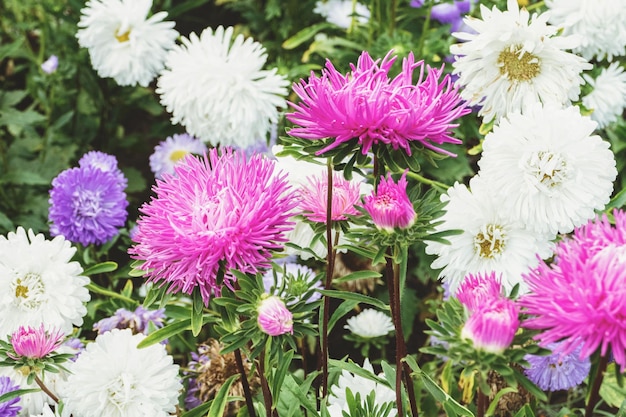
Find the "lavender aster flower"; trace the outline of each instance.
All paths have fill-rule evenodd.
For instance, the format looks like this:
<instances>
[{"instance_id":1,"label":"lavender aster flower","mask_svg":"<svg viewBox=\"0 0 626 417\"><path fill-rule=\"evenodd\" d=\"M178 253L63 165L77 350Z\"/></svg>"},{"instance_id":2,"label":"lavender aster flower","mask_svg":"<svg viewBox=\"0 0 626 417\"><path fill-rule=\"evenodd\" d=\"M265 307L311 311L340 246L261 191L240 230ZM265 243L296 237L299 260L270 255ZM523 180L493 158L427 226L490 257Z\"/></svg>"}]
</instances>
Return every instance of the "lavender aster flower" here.
<instances>
[{"instance_id":1,"label":"lavender aster flower","mask_svg":"<svg viewBox=\"0 0 626 417\"><path fill-rule=\"evenodd\" d=\"M113 316L101 320L94 324L93 328L100 334L107 332L115 328L121 329L130 328L135 334L139 333L148 334L151 324L156 328L163 327L165 318L164 309L152 310L147 310L142 306L138 306L134 312L121 308L117 310Z\"/></svg>"},{"instance_id":2,"label":"lavender aster flower","mask_svg":"<svg viewBox=\"0 0 626 417\"><path fill-rule=\"evenodd\" d=\"M589 357L581 359L580 356L582 345L580 345L569 354L553 353L548 356L526 355L525 359L530 363L530 367L525 370L525 374L540 388L545 391L567 390L578 385L586 378L589 373L591 365ZM558 351L557 347L561 344L559 343L551 343L546 347L553 351Z\"/></svg>"},{"instance_id":3,"label":"lavender aster flower","mask_svg":"<svg viewBox=\"0 0 626 417\"><path fill-rule=\"evenodd\" d=\"M86 166L78 168L71 168L60 173L52 182L52 188L50 192L49 220L51 221L50 231L53 236L61 235L73 242L77 242L84 245L105 243L118 234L118 229L124 225L127 217L126 208L128 204L124 190L125 184L120 183L120 178L116 172L107 172L92 166Z\"/></svg>"},{"instance_id":4,"label":"lavender aster flower","mask_svg":"<svg viewBox=\"0 0 626 417\"><path fill-rule=\"evenodd\" d=\"M17 405L21 398L17 397L7 401L0 403L0 417L12 417L17 416L18 412L21 410L21 406ZM0 376L0 395L20 389L18 385L14 384L12 380L7 376Z\"/></svg>"},{"instance_id":5,"label":"lavender aster flower","mask_svg":"<svg viewBox=\"0 0 626 417\"><path fill-rule=\"evenodd\" d=\"M175 134L166 138L166 140L159 143L154 149L154 153L149 158L150 167L156 178L161 179L164 174L173 174L175 165L184 159L188 154L204 154L207 150L207 146L200 140L186 133L184 134Z\"/></svg>"},{"instance_id":6,"label":"lavender aster flower","mask_svg":"<svg viewBox=\"0 0 626 417\"><path fill-rule=\"evenodd\" d=\"M54 73L57 69L58 65L58 57L55 55L51 55L46 61L41 64L41 68L46 74L50 74Z\"/></svg>"},{"instance_id":7,"label":"lavender aster flower","mask_svg":"<svg viewBox=\"0 0 626 417\"><path fill-rule=\"evenodd\" d=\"M127 179L118 167L118 162L116 157L99 151L90 151L82 156L78 163L79 163L79 167L84 168L88 166L98 169L102 171L111 173L115 175L120 183L125 188L127 185Z\"/></svg>"}]
</instances>

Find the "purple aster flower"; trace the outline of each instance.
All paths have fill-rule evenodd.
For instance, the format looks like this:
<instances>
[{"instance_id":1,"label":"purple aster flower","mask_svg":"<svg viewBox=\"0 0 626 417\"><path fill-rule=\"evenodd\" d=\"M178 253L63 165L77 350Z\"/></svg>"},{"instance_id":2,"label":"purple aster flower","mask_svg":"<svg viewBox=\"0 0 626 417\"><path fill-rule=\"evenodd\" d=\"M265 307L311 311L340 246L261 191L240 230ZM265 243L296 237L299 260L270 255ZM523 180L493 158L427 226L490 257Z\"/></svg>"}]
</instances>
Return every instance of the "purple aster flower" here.
<instances>
[{"instance_id":1,"label":"purple aster flower","mask_svg":"<svg viewBox=\"0 0 626 417\"><path fill-rule=\"evenodd\" d=\"M173 174L175 165L183 160L188 154L202 154L207 151L207 147L205 143L198 139L186 133L184 134L175 134L166 138L166 140L159 143L154 149L154 153L150 155L149 159L150 167L156 178L162 179L164 174Z\"/></svg>"},{"instance_id":2,"label":"purple aster flower","mask_svg":"<svg viewBox=\"0 0 626 417\"><path fill-rule=\"evenodd\" d=\"M286 238L285 233L292 229L293 224L290 220L297 200L286 179L286 174L276 172L276 162L261 155L246 158L245 153L225 149L221 155L214 147L202 159L189 155L184 162L175 167L175 175L167 176L152 188L157 196L140 208L142 215L137 221L138 229L134 237L135 245L128 250L133 258L144 261L140 268L145 271L149 281L169 286L168 291L191 294L197 286L206 304L213 295L220 296L222 284L232 289L236 278L230 271L236 269L245 273L254 273L269 266L273 251L282 249ZM222 267L225 274L221 283L217 281L218 272Z\"/></svg>"},{"instance_id":3,"label":"purple aster flower","mask_svg":"<svg viewBox=\"0 0 626 417\"><path fill-rule=\"evenodd\" d=\"M118 229L124 225L127 217L126 208L128 204L124 190L126 184L122 185L116 172L107 172L91 166L78 167L63 171L53 180L50 195L49 219L51 223L50 231L53 236L62 235L68 240L79 243L85 246L92 244L104 244L118 234Z\"/></svg>"},{"instance_id":4,"label":"purple aster flower","mask_svg":"<svg viewBox=\"0 0 626 417\"><path fill-rule=\"evenodd\" d=\"M210 348L204 344L198 345L198 352L190 352L191 359L186 367L190 370L185 374L197 374L201 373L211 360L208 353ZM202 404L203 402L200 398L200 388L196 378L190 377L188 380L187 392L184 401L187 410L190 410Z\"/></svg>"},{"instance_id":5,"label":"purple aster flower","mask_svg":"<svg viewBox=\"0 0 626 417\"><path fill-rule=\"evenodd\" d=\"M21 398L17 397L10 400L0 403L0 417L15 417L21 411L21 406L17 405ZM0 376L0 395L15 391L21 388L18 385L14 384L12 380L7 376Z\"/></svg>"},{"instance_id":6,"label":"purple aster flower","mask_svg":"<svg viewBox=\"0 0 626 417\"><path fill-rule=\"evenodd\" d=\"M448 75L442 76L444 70L424 66L423 61L415 62L412 52L403 61L401 73L393 79L389 79L389 72L396 59L390 51L382 60L373 60L365 50L359 58L356 66L351 65L351 72L342 76L328 60L320 78L312 73L308 80L293 85L293 91L302 99L299 104L289 103L296 111L285 116L296 126L288 132L292 136L310 140L334 139L316 154L320 155L354 139L358 141L362 153L366 154L376 144L388 145L396 150L401 148L410 156L412 142L447 155L452 154L436 146L445 143L458 144L462 142L450 136L452 128L458 126L452 122L468 112ZM416 84L413 80L413 74L416 70L420 73Z\"/></svg>"},{"instance_id":7,"label":"purple aster flower","mask_svg":"<svg viewBox=\"0 0 626 417\"><path fill-rule=\"evenodd\" d=\"M591 366L590 358L579 358L582 348L581 344L569 354L553 353L547 356L529 355L525 355L525 360L529 362L530 366L524 371L528 378L544 391L549 391L566 390L574 387L580 384L588 376ZM545 347L555 352L559 351L560 343L552 343Z\"/></svg>"},{"instance_id":8,"label":"purple aster flower","mask_svg":"<svg viewBox=\"0 0 626 417\"><path fill-rule=\"evenodd\" d=\"M425 2L425 0L411 0L410 2L410 6L414 8L419 8L423 6Z\"/></svg>"},{"instance_id":9,"label":"purple aster flower","mask_svg":"<svg viewBox=\"0 0 626 417\"><path fill-rule=\"evenodd\" d=\"M95 323L93 327L100 335L113 329L124 329L128 328L132 330L134 334L141 333L148 334L151 325L156 329L163 327L165 318L164 309L148 310L142 306L138 306L134 312L121 308L116 311L113 316L101 320Z\"/></svg>"},{"instance_id":10,"label":"purple aster flower","mask_svg":"<svg viewBox=\"0 0 626 417\"><path fill-rule=\"evenodd\" d=\"M271 294L279 296L287 301L287 305L292 305L301 300L304 295L312 289L316 290L304 302L309 303L319 300L322 294L318 291L324 288L320 279L316 279L315 273L308 267L294 263L285 263L283 266L283 271L279 271L276 275L276 283L273 270L268 270L263 277L263 281L265 292Z\"/></svg>"},{"instance_id":11,"label":"purple aster flower","mask_svg":"<svg viewBox=\"0 0 626 417\"><path fill-rule=\"evenodd\" d=\"M41 64L41 68L46 74L50 74L54 73L57 69L59 61L58 62L58 57L55 55L51 55L46 61Z\"/></svg>"},{"instance_id":12,"label":"purple aster flower","mask_svg":"<svg viewBox=\"0 0 626 417\"><path fill-rule=\"evenodd\" d=\"M90 166L97 169L114 174L124 189L127 185L127 179L118 167L118 162L116 157L99 151L90 151L82 156L78 162L80 168L84 168Z\"/></svg>"}]
</instances>

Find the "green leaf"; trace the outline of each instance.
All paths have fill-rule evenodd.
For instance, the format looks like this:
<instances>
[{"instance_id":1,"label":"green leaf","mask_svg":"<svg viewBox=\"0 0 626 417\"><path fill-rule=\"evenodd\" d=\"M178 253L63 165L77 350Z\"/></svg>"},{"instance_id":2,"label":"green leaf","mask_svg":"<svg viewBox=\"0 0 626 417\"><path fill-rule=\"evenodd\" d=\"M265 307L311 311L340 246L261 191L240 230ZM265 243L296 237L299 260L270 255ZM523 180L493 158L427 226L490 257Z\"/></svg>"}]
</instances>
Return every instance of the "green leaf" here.
<instances>
[{"instance_id":1,"label":"green leaf","mask_svg":"<svg viewBox=\"0 0 626 417\"><path fill-rule=\"evenodd\" d=\"M512 387L506 387L498 391L498 392L489 406L486 412L485 417L487 417L491 416L495 413L496 409L496 408L501 397L508 393L513 393L518 392L518 390Z\"/></svg>"},{"instance_id":2,"label":"green leaf","mask_svg":"<svg viewBox=\"0 0 626 417\"><path fill-rule=\"evenodd\" d=\"M278 403L279 397L282 390L283 383L292 361L294 355L294 351L290 350L279 358L277 368L273 376L272 384L272 390L271 390L274 403L272 404L275 405Z\"/></svg>"},{"instance_id":3,"label":"green leaf","mask_svg":"<svg viewBox=\"0 0 626 417\"><path fill-rule=\"evenodd\" d=\"M115 271L119 265L115 262L111 261L107 261L92 266L86 269L83 273L83 275L89 276L104 273Z\"/></svg>"},{"instance_id":4,"label":"green leaf","mask_svg":"<svg viewBox=\"0 0 626 417\"><path fill-rule=\"evenodd\" d=\"M282 47L288 50L293 49L312 38L319 32L324 29L330 28L331 26L328 22L323 22L305 28L301 30L283 42Z\"/></svg>"},{"instance_id":5,"label":"green leaf","mask_svg":"<svg viewBox=\"0 0 626 417\"><path fill-rule=\"evenodd\" d=\"M378 299L361 294L334 290L319 290L323 295L338 299L349 300L357 301L359 303L363 303L371 305L385 311L390 311L390 307Z\"/></svg>"},{"instance_id":6,"label":"green leaf","mask_svg":"<svg viewBox=\"0 0 626 417\"><path fill-rule=\"evenodd\" d=\"M379 272L371 270L364 270L360 271L354 272L340 278L332 280L335 283L342 283L357 280L363 279L378 278L382 276Z\"/></svg>"},{"instance_id":7,"label":"green leaf","mask_svg":"<svg viewBox=\"0 0 626 417\"><path fill-rule=\"evenodd\" d=\"M328 322L328 329L327 334L331 331L336 323L344 316L349 312L353 310L359 302L354 300L344 300L339 306L333 313Z\"/></svg>"},{"instance_id":8,"label":"green leaf","mask_svg":"<svg viewBox=\"0 0 626 417\"><path fill-rule=\"evenodd\" d=\"M182 417L202 417L206 416L207 413L212 404L213 400L211 400L207 402L198 406L193 409L182 414Z\"/></svg>"},{"instance_id":9,"label":"green leaf","mask_svg":"<svg viewBox=\"0 0 626 417\"><path fill-rule=\"evenodd\" d=\"M90 291L98 294L117 299L127 302L133 305L138 305L139 302L131 298L125 296L116 292L99 286L92 282L85 287Z\"/></svg>"},{"instance_id":10,"label":"green leaf","mask_svg":"<svg viewBox=\"0 0 626 417\"><path fill-rule=\"evenodd\" d=\"M188 0L178 5L171 8L168 13L169 18L173 18L178 16L193 9L201 6L204 4L209 2L209 0Z\"/></svg>"},{"instance_id":11,"label":"green leaf","mask_svg":"<svg viewBox=\"0 0 626 417\"><path fill-rule=\"evenodd\" d=\"M624 189L623 189L609 201L605 208L605 211L609 211L616 208L622 208L626 203L626 188Z\"/></svg>"},{"instance_id":12,"label":"green leaf","mask_svg":"<svg viewBox=\"0 0 626 417\"><path fill-rule=\"evenodd\" d=\"M239 374L235 374L228 378L224 383L215 397L208 412L207 417L223 417L224 411L228 402L228 394L231 386L238 377L239 379Z\"/></svg>"},{"instance_id":13,"label":"green leaf","mask_svg":"<svg viewBox=\"0 0 626 417\"><path fill-rule=\"evenodd\" d=\"M31 388L33 389L20 389L13 391L7 392L1 395L0 396L0 403L3 403L10 400L30 393L41 392L41 389L35 388Z\"/></svg>"},{"instance_id":14,"label":"green leaf","mask_svg":"<svg viewBox=\"0 0 626 417\"><path fill-rule=\"evenodd\" d=\"M204 302L201 295L200 291L196 288L193 292L193 299L191 321L191 328L193 336L198 336L201 331L203 324L203 312Z\"/></svg>"},{"instance_id":15,"label":"green leaf","mask_svg":"<svg viewBox=\"0 0 626 417\"><path fill-rule=\"evenodd\" d=\"M286 389L296 397L300 405L310 412L314 415L318 415L317 407L313 401L307 396L305 391L301 388L308 388L311 384L304 384L300 385L294 380L293 375L287 374L285 378L283 387L280 388Z\"/></svg>"},{"instance_id":16,"label":"green leaf","mask_svg":"<svg viewBox=\"0 0 626 417\"><path fill-rule=\"evenodd\" d=\"M620 407L626 396L626 385L619 386L616 376L615 369L615 364L611 362L608 366L603 378L601 387L600 388L600 397L613 407Z\"/></svg>"},{"instance_id":17,"label":"green leaf","mask_svg":"<svg viewBox=\"0 0 626 417\"><path fill-rule=\"evenodd\" d=\"M20 170L18 171L10 171L0 179L0 183L4 184L27 185L49 185L50 181L39 174L35 172L27 170Z\"/></svg>"}]
</instances>

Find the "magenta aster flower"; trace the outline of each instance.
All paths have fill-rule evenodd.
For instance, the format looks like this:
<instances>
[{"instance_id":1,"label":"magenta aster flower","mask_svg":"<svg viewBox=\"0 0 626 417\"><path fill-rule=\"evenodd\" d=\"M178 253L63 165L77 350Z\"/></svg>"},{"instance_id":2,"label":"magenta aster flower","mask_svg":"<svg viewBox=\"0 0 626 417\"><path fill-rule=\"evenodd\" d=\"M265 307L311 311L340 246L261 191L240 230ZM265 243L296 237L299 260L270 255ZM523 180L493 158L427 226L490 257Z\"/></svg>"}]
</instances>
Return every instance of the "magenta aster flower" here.
<instances>
[{"instance_id":1,"label":"magenta aster flower","mask_svg":"<svg viewBox=\"0 0 626 417\"><path fill-rule=\"evenodd\" d=\"M277 336L288 333L293 334L293 315L287 308L284 302L277 296L266 296L267 297L261 300L257 308L258 317L257 320L259 327L263 332L271 336Z\"/></svg>"},{"instance_id":2,"label":"magenta aster flower","mask_svg":"<svg viewBox=\"0 0 626 417\"><path fill-rule=\"evenodd\" d=\"M20 401L20 397L17 397L10 400L0 403L0 417L13 417L17 416L20 411L22 407L18 404ZM0 395L15 391L21 388L16 384L12 381L10 377L6 376L0 376Z\"/></svg>"},{"instance_id":3,"label":"magenta aster flower","mask_svg":"<svg viewBox=\"0 0 626 417\"><path fill-rule=\"evenodd\" d=\"M416 213L406 191L407 184L406 171L396 185L389 173L386 179L382 176L376 192L364 198L364 207L371 217L377 228L385 230L391 233L396 228L405 229L410 227L414 224L416 217Z\"/></svg>"},{"instance_id":4,"label":"magenta aster flower","mask_svg":"<svg viewBox=\"0 0 626 417\"><path fill-rule=\"evenodd\" d=\"M494 353L502 353L505 349L509 347L519 326L519 309L515 302L506 298L501 298L473 312L463 327L461 335L463 338L472 340L474 347L479 350Z\"/></svg>"},{"instance_id":5,"label":"magenta aster flower","mask_svg":"<svg viewBox=\"0 0 626 417\"><path fill-rule=\"evenodd\" d=\"M104 244L118 234L118 229L124 225L127 217L126 208L128 204L124 190L127 183L121 181L118 171L107 171L87 165L79 168L73 168L63 171L53 180L50 195L49 219L51 223L50 231L53 236L61 235L71 242L78 242L85 246L92 244Z\"/></svg>"},{"instance_id":6,"label":"magenta aster flower","mask_svg":"<svg viewBox=\"0 0 626 417\"><path fill-rule=\"evenodd\" d=\"M498 299L502 298L502 286L500 278L496 277L496 272L469 274L461 283L457 291L456 296L461 303L471 312L478 310L483 306L489 304Z\"/></svg>"},{"instance_id":7,"label":"magenta aster flower","mask_svg":"<svg viewBox=\"0 0 626 417\"><path fill-rule=\"evenodd\" d=\"M529 362L529 367L525 369L525 373L531 381L535 383L538 387L545 391L567 390L581 384L588 375L591 367L591 363L589 358L580 358L581 345L579 345L569 354L553 353L547 356L527 355L523 358ZM558 351L559 343L552 343L546 347L553 351Z\"/></svg>"},{"instance_id":8,"label":"magenta aster flower","mask_svg":"<svg viewBox=\"0 0 626 417\"><path fill-rule=\"evenodd\" d=\"M610 244L594 253L590 249L589 242L580 242L576 239L561 242L557 248L555 264L550 266L543 262L525 277L531 292L520 299L520 303L530 317L523 323L524 327L543 330L541 334L536 336L542 346L559 341L563 342L555 353L569 354L582 343L580 358L588 357L599 349L601 355L607 355L610 349L623 373L626 368L626 327L623 322L626 317L626 251L625 246Z\"/></svg>"},{"instance_id":9,"label":"magenta aster flower","mask_svg":"<svg viewBox=\"0 0 626 417\"><path fill-rule=\"evenodd\" d=\"M17 357L35 358L39 359L43 358L61 346L65 335L60 329L53 329L48 332L42 322L39 328L35 328L28 326L21 326L12 334L10 342Z\"/></svg>"},{"instance_id":10,"label":"magenta aster flower","mask_svg":"<svg viewBox=\"0 0 626 417\"><path fill-rule=\"evenodd\" d=\"M257 154L247 159L244 153L226 149L221 156L216 149L211 149L208 155L199 158L189 155L182 163L175 166L173 175L157 181L153 189L157 196L141 207L134 240L135 245L128 250L133 258L144 261L140 268L144 270L149 281L169 286L169 291L191 294L197 286L206 304L212 295L221 295L221 284L216 280L219 269L223 266L225 271L224 284L232 290L235 279L229 270L236 269L246 273L253 273L270 266L272 251L281 249L286 240L285 233L293 226L289 220L297 201L284 175L275 173L275 162Z\"/></svg>"},{"instance_id":11,"label":"magenta aster flower","mask_svg":"<svg viewBox=\"0 0 626 417\"><path fill-rule=\"evenodd\" d=\"M301 198L299 206L305 217L314 222L325 223L327 219L327 209L328 177L327 173L308 177L309 184L300 188L300 192ZM356 215L359 213L355 206L360 201L360 186L359 182L346 180L341 173L333 173L331 219L334 221L347 220L346 215Z\"/></svg>"},{"instance_id":12,"label":"magenta aster flower","mask_svg":"<svg viewBox=\"0 0 626 417\"><path fill-rule=\"evenodd\" d=\"M447 74L439 81L444 69L424 67L423 61L415 62L412 53L403 60L402 72L391 80L388 74L396 58L389 53L381 60L374 61L366 51L359 58L356 66L351 65L351 72L343 76L328 60L320 78L311 73L308 82L303 80L292 88L302 101L298 104L289 103L296 111L285 116L297 126L288 131L291 136L312 140L335 139L316 154L322 154L356 138L364 155L376 144L390 145L395 150L402 148L407 154L411 154L410 144L415 141L427 148L446 154L450 153L436 146L445 143L461 144L461 141L450 136L451 128L458 126L452 122L468 112ZM413 84L413 74L416 69L420 69L417 83Z\"/></svg>"}]
</instances>

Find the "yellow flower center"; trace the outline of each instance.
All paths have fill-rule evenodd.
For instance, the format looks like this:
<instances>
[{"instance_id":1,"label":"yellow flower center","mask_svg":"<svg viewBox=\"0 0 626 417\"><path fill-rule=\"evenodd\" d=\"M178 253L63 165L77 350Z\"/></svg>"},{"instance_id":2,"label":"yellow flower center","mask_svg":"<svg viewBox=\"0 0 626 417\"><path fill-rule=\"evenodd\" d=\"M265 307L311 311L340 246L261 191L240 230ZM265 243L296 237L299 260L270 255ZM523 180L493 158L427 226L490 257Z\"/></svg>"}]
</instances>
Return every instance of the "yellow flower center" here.
<instances>
[{"instance_id":1,"label":"yellow flower center","mask_svg":"<svg viewBox=\"0 0 626 417\"><path fill-rule=\"evenodd\" d=\"M505 249L506 237L503 229L500 225L488 224L478 233L476 235L474 239L474 246L475 250L481 258L491 259L500 254Z\"/></svg>"},{"instance_id":2,"label":"yellow flower center","mask_svg":"<svg viewBox=\"0 0 626 417\"><path fill-rule=\"evenodd\" d=\"M120 34L118 28L115 33L115 38L116 38L118 42L122 43L127 42L129 41L130 31L130 29L125 32Z\"/></svg>"},{"instance_id":3,"label":"yellow flower center","mask_svg":"<svg viewBox=\"0 0 626 417\"><path fill-rule=\"evenodd\" d=\"M500 68L500 73L510 80L517 81L529 81L536 77L541 72L541 63L538 57L528 52L524 51L521 45L512 45L507 49L503 50L498 56L497 63Z\"/></svg>"},{"instance_id":4,"label":"yellow flower center","mask_svg":"<svg viewBox=\"0 0 626 417\"><path fill-rule=\"evenodd\" d=\"M568 171L566 161L558 154L547 151L541 151L537 152L533 152L527 159L525 168L527 173L536 181L538 188L546 190L544 187L553 188L564 182L567 178Z\"/></svg>"},{"instance_id":5,"label":"yellow flower center","mask_svg":"<svg viewBox=\"0 0 626 417\"><path fill-rule=\"evenodd\" d=\"M31 273L26 273L25 275L15 279L11 284L11 288L15 296L13 303L17 306L28 310L36 309L43 301L45 297L45 290L44 285L39 274Z\"/></svg>"},{"instance_id":6,"label":"yellow flower center","mask_svg":"<svg viewBox=\"0 0 626 417\"><path fill-rule=\"evenodd\" d=\"M189 154L189 152L185 150L176 150L171 153L169 158L170 158L171 161L175 163L177 162Z\"/></svg>"}]
</instances>

